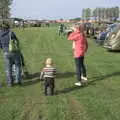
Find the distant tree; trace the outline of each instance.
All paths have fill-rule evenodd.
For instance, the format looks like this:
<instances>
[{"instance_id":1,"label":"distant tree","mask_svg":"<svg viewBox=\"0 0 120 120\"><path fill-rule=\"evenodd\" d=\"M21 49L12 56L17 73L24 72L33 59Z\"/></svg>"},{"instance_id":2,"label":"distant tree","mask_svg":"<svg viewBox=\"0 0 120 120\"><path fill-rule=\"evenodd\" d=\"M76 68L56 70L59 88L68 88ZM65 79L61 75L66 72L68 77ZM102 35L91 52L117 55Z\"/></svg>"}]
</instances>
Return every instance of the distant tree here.
<instances>
[{"instance_id":1,"label":"distant tree","mask_svg":"<svg viewBox=\"0 0 120 120\"><path fill-rule=\"evenodd\" d=\"M23 21L23 19L19 18L12 18L16 21Z\"/></svg>"},{"instance_id":2,"label":"distant tree","mask_svg":"<svg viewBox=\"0 0 120 120\"><path fill-rule=\"evenodd\" d=\"M13 0L0 0L0 17L1 19L5 19L9 18L10 14L10 5L11 5Z\"/></svg>"},{"instance_id":3,"label":"distant tree","mask_svg":"<svg viewBox=\"0 0 120 120\"><path fill-rule=\"evenodd\" d=\"M115 22L119 17L119 12L120 14L119 7L117 6L115 7L114 8L114 16L115 20L114 18Z\"/></svg>"},{"instance_id":4,"label":"distant tree","mask_svg":"<svg viewBox=\"0 0 120 120\"><path fill-rule=\"evenodd\" d=\"M90 19L92 14L91 13L91 9L89 8L85 8L87 9L82 9L82 19L85 20L89 20Z\"/></svg>"},{"instance_id":5,"label":"distant tree","mask_svg":"<svg viewBox=\"0 0 120 120\"><path fill-rule=\"evenodd\" d=\"M101 15L100 16L101 20L105 20L105 9L103 8L101 8Z\"/></svg>"},{"instance_id":6,"label":"distant tree","mask_svg":"<svg viewBox=\"0 0 120 120\"><path fill-rule=\"evenodd\" d=\"M83 20L87 19L85 18L86 14L85 16L86 12L86 9L82 9L82 20Z\"/></svg>"},{"instance_id":7,"label":"distant tree","mask_svg":"<svg viewBox=\"0 0 120 120\"><path fill-rule=\"evenodd\" d=\"M86 20L90 20L91 16L91 10L92 9L89 8L85 9L85 16Z\"/></svg>"},{"instance_id":8,"label":"distant tree","mask_svg":"<svg viewBox=\"0 0 120 120\"><path fill-rule=\"evenodd\" d=\"M103 12L102 10L103 14L103 19L106 20L106 8L103 8Z\"/></svg>"},{"instance_id":9,"label":"distant tree","mask_svg":"<svg viewBox=\"0 0 120 120\"><path fill-rule=\"evenodd\" d=\"M63 18L60 18L60 21L63 21Z\"/></svg>"},{"instance_id":10,"label":"distant tree","mask_svg":"<svg viewBox=\"0 0 120 120\"><path fill-rule=\"evenodd\" d=\"M92 13L92 15L95 19L96 20L97 20L97 16L98 18L97 13L97 8L95 8Z\"/></svg>"},{"instance_id":11,"label":"distant tree","mask_svg":"<svg viewBox=\"0 0 120 120\"><path fill-rule=\"evenodd\" d=\"M101 21L102 12L102 8L98 8L97 11L98 16L98 20Z\"/></svg>"},{"instance_id":12,"label":"distant tree","mask_svg":"<svg viewBox=\"0 0 120 120\"><path fill-rule=\"evenodd\" d=\"M69 20L81 21L80 20L82 19L79 17L77 18L73 18Z\"/></svg>"},{"instance_id":13,"label":"distant tree","mask_svg":"<svg viewBox=\"0 0 120 120\"><path fill-rule=\"evenodd\" d=\"M92 16L95 18L97 18L95 19L99 21L104 20L112 20L116 21L117 19L118 17L119 19L119 12L120 14L119 7L115 6L117 7L107 8L95 8L93 11Z\"/></svg>"}]
</instances>

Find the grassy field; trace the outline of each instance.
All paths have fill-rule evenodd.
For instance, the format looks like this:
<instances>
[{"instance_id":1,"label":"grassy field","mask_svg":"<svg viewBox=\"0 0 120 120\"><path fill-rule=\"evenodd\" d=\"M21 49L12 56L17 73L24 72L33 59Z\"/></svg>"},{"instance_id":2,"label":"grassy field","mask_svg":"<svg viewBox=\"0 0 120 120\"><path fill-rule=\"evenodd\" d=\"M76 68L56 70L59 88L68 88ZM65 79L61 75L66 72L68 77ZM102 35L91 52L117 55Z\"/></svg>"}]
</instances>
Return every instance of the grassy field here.
<instances>
[{"instance_id":1,"label":"grassy field","mask_svg":"<svg viewBox=\"0 0 120 120\"><path fill-rule=\"evenodd\" d=\"M81 88L74 86L74 83L76 79L75 72L74 64L74 60L72 56L72 52L71 48L72 44L69 40L68 42L65 36L58 37L55 26L49 28L27 28L23 30L19 29L14 30L19 38L21 43L21 47L24 54L28 70L32 75L30 79L25 79L22 86L15 86L12 88L8 88L6 84L6 80L5 76L2 52L0 54L0 83L2 86L0 89L0 120L120 120L120 93L119 95L120 87L120 53L112 53L108 52L104 49L97 45L95 43L92 39L88 39L89 44L89 48L87 53L85 57L85 62L87 66L88 81L88 85ZM44 96L43 91L43 85L40 83L38 75L39 75L40 71L44 65L44 62L47 57L52 57L59 73L56 77L56 90L55 88L57 94L54 96Z\"/></svg>"}]
</instances>

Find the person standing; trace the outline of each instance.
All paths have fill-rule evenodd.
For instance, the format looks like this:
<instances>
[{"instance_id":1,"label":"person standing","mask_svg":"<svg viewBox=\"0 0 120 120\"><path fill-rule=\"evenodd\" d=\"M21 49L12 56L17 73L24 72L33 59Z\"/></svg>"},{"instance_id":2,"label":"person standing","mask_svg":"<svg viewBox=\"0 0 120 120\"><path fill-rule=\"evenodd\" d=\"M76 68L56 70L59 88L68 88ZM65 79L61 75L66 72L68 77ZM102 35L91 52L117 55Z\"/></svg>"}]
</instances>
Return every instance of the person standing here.
<instances>
[{"instance_id":1,"label":"person standing","mask_svg":"<svg viewBox=\"0 0 120 120\"><path fill-rule=\"evenodd\" d=\"M76 81L75 85L80 86L82 85L81 81L82 79L86 81L87 81L86 69L84 63L84 56L88 48L88 45L87 40L84 33L84 29L82 24L78 25L80 24L76 24L74 25L70 28L74 31L68 36L68 40L72 40L73 42L72 48L74 53L75 64L76 66L77 82Z\"/></svg>"},{"instance_id":2,"label":"person standing","mask_svg":"<svg viewBox=\"0 0 120 120\"><path fill-rule=\"evenodd\" d=\"M63 35L64 29L64 24L60 24L59 27L58 31L59 37L62 33Z\"/></svg>"},{"instance_id":3,"label":"person standing","mask_svg":"<svg viewBox=\"0 0 120 120\"><path fill-rule=\"evenodd\" d=\"M11 39L17 42L19 46L19 41L16 36L14 32L10 30L10 28L9 24L5 23L3 23L1 32L0 33L0 46L3 51L3 53L5 64L5 68L7 79L7 83L9 87L12 87L13 83L12 72L12 66L14 62L16 69L16 82L17 84L21 84L21 78L22 80L21 73L21 64L20 51L11 52L9 51L9 47L10 39Z\"/></svg>"}]
</instances>

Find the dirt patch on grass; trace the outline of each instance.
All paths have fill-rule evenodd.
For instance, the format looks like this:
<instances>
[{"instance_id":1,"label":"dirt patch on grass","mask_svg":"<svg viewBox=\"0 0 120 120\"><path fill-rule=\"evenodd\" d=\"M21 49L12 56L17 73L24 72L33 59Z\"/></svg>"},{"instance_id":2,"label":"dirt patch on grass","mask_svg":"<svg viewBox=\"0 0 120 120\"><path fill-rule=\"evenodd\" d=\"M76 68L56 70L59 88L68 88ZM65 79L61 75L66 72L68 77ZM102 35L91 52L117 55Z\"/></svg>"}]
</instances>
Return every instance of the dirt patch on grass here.
<instances>
[{"instance_id":1,"label":"dirt patch on grass","mask_svg":"<svg viewBox=\"0 0 120 120\"><path fill-rule=\"evenodd\" d=\"M8 102L8 98L6 97L0 97L0 103L7 103Z\"/></svg>"},{"instance_id":2,"label":"dirt patch on grass","mask_svg":"<svg viewBox=\"0 0 120 120\"><path fill-rule=\"evenodd\" d=\"M72 116L74 120L89 120L89 118L86 112L85 111L84 107L80 104L80 102L76 100L73 96L69 96L69 100L70 108L69 108L71 112Z\"/></svg>"}]
</instances>

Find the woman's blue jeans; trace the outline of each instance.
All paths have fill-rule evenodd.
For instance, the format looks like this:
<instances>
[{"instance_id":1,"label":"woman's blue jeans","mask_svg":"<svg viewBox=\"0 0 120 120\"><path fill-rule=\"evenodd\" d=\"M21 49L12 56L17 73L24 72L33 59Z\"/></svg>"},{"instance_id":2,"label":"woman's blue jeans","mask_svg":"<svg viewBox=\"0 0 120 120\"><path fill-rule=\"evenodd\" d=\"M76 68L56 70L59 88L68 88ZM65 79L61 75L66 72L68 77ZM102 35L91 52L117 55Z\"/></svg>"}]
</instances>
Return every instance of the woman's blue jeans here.
<instances>
[{"instance_id":1,"label":"woman's blue jeans","mask_svg":"<svg viewBox=\"0 0 120 120\"><path fill-rule=\"evenodd\" d=\"M76 72L77 76L77 80L80 81L81 81L81 76L82 74L85 78L86 76L86 69L84 63L84 56L82 56L78 58L75 58Z\"/></svg>"}]
</instances>

